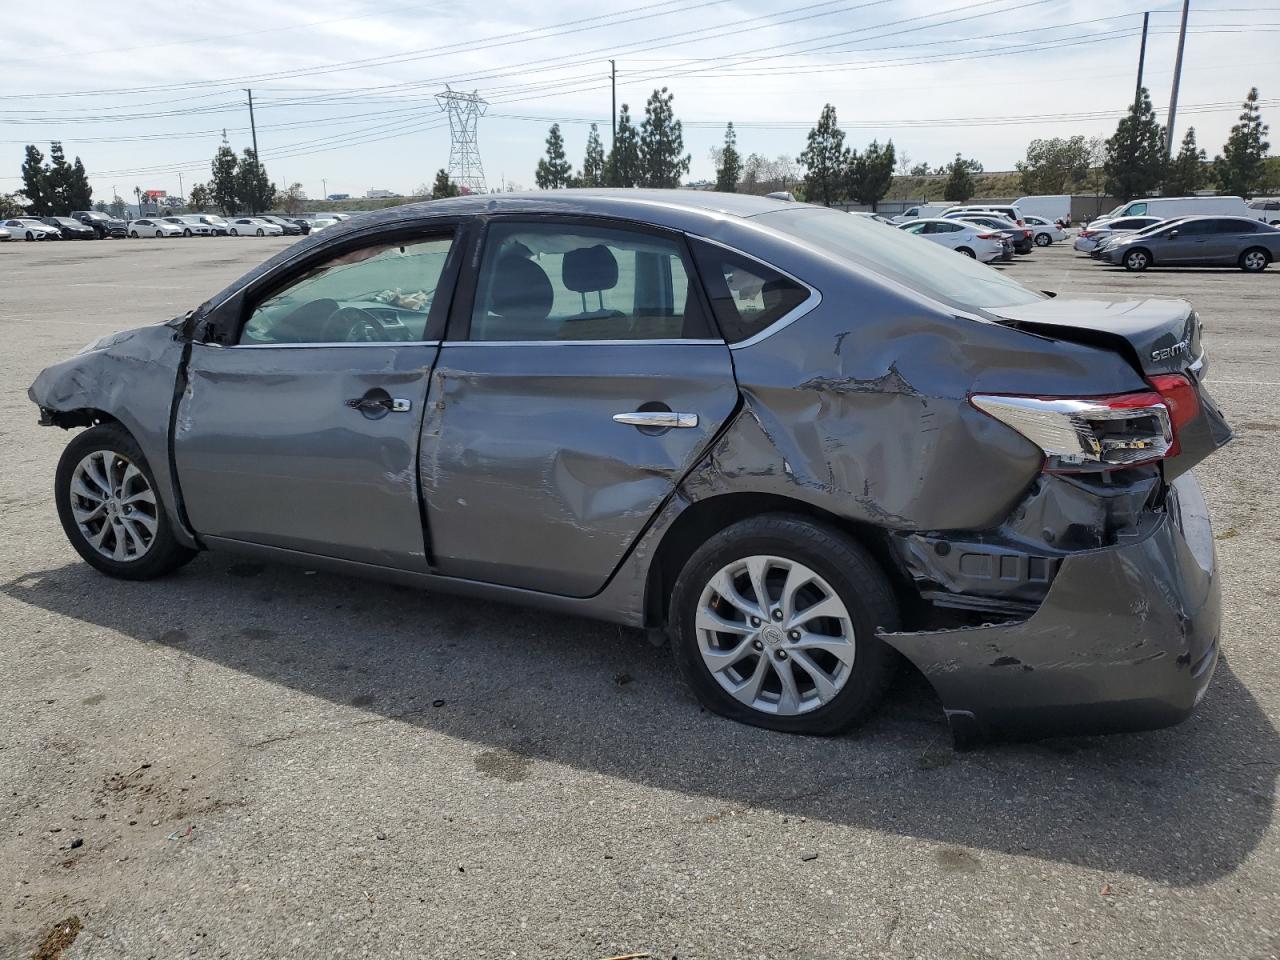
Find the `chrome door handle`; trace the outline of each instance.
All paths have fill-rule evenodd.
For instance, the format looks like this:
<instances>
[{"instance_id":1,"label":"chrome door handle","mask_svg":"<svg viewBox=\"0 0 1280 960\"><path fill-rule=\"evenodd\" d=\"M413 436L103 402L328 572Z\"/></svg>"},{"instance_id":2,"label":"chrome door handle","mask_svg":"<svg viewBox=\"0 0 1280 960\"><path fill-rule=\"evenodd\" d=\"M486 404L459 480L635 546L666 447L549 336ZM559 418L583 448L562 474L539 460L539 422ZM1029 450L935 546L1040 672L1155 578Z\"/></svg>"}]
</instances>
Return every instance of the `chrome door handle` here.
<instances>
[{"instance_id":1,"label":"chrome door handle","mask_svg":"<svg viewBox=\"0 0 1280 960\"><path fill-rule=\"evenodd\" d=\"M694 413L684 413L668 411L638 411L633 412L614 414L612 419L617 423L641 427L660 428L696 428L699 422L698 415Z\"/></svg>"}]
</instances>

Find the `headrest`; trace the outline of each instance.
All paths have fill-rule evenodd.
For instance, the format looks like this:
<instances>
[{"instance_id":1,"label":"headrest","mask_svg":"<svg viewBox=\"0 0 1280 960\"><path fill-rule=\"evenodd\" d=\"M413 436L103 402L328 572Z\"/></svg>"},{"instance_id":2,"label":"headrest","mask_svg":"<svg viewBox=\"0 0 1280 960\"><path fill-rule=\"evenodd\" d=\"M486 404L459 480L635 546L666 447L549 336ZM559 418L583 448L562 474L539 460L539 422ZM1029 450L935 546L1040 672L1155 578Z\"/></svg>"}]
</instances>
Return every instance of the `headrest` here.
<instances>
[{"instance_id":1,"label":"headrest","mask_svg":"<svg viewBox=\"0 0 1280 960\"><path fill-rule=\"evenodd\" d=\"M563 285L570 291L582 293L602 291L612 289L618 284L618 264L613 254L605 245L599 245L571 250L563 255L562 270Z\"/></svg>"},{"instance_id":2,"label":"headrest","mask_svg":"<svg viewBox=\"0 0 1280 960\"><path fill-rule=\"evenodd\" d=\"M545 319L551 311L554 300L554 293L551 282L546 273L536 262L514 254L506 254L497 264L492 311L505 319L528 321L537 321Z\"/></svg>"}]
</instances>

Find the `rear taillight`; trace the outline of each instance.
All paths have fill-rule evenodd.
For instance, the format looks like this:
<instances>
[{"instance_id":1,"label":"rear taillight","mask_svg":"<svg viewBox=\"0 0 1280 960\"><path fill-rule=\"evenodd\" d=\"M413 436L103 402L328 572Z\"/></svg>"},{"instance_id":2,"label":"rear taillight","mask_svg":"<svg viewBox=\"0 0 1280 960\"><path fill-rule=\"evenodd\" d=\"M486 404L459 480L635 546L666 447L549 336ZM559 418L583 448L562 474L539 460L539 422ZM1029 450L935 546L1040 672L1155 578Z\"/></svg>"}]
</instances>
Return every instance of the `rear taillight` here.
<instances>
[{"instance_id":1,"label":"rear taillight","mask_svg":"<svg viewBox=\"0 0 1280 960\"><path fill-rule=\"evenodd\" d=\"M1032 235L1032 230L1023 230L1024 238L1030 239Z\"/></svg>"},{"instance_id":2,"label":"rear taillight","mask_svg":"<svg viewBox=\"0 0 1280 960\"><path fill-rule=\"evenodd\" d=\"M999 239L1000 235L996 233L982 233L977 235L977 239L988 240Z\"/></svg>"},{"instance_id":3,"label":"rear taillight","mask_svg":"<svg viewBox=\"0 0 1280 960\"><path fill-rule=\"evenodd\" d=\"M1078 235L1083 238L1087 238L1092 236L1098 231L1091 231L1087 229L1082 229Z\"/></svg>"},{"instance_id":4,"label":"rear taillight","mask_svg":"<svg viewBox=\"0 0 1280 960\"><path fill-rule=\"evenodd\" d=\"M1096 472L1120 469L1148 463L1178 454L1177 430L1198 415L1198 399L1188 378L1176 374L1153 377L1150 382L1154 390L1099 397L1042 397L978 394L969 398L974 407L1009 426L1042 448L1045 472Z\"/></svg>"}]
</instances>

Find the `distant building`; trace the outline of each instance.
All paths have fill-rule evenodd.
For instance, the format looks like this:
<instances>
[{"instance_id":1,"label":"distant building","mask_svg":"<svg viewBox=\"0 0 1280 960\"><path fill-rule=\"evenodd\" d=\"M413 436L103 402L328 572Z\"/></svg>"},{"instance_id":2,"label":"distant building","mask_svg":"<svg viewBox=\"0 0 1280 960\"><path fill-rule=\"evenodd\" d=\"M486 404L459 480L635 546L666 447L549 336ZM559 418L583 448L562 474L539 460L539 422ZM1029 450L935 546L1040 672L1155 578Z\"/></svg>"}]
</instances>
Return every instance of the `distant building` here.
<instances>
[{"instance_id":1,"label":"distant building","mask_svg":"<svg viewBox=\"0 0 1280 960\"><path fill-rule=\"evenodd\" d=\"M344 193L335 193L327 196L327 199L331 201L346 200L350 199L350 194Z\"/></svg>"},{"instance_id":2,"label":"distant building","mask_svg":"<svg viewBox=\"0 0 1280 960\"><path fill-rule=\"evenodd\" d=\"M395 198L401 195L391 190L383 189L369 189L366 194L366 198L375 199Z\"/></svg>"}]
</instances>

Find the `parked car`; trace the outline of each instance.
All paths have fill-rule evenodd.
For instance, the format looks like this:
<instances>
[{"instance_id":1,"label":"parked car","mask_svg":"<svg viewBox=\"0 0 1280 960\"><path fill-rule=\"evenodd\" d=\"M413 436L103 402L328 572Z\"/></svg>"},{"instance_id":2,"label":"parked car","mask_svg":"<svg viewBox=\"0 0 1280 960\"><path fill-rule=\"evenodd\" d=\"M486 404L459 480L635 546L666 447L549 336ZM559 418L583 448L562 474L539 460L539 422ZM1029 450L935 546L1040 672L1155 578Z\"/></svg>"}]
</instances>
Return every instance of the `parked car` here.
<instances>
[{"instance_id":1,"label":"parked car","mask_svg":"<svg viewBox=\"0 0 1280 960\"><path fill-rule=\"evenodd\" d=\"M891 226L897 226L892 219L876 212L866 211L850 211L851 215L858 216Z\"/></svg>"},{"instance_id":2,"label":"parked car","mask_svg":"<svg viewBox=\"0 0 1280 960\"><path fill-rule=\"evenodd\" d=\"M11 233L6 227L0 227L0 242L10 241L13 238Z\"/></svg>"},{"instance_id":3,"label":"parked car","mask_svg":"<svg viewBox=\"0 0 1280 960\"><path fill-rule=\"evenodd\" d=\"M340 221L330 216L317 216L310 221L310 232L314 233L331 227L339 223Z\"/></svg>"},{"instance_id":4,"label":"parked car","mask_svg":"<svg viewBox=\"0 0 1280 960\"><path fill-rule=\"evenodd\" d=\"M14 239L20 238L29 241L37 241L62 239L60 230L45 223L38 218L30 217L20 217L3 221L3 226L7 228Z\"/></svg>"},{"instance_id":5,"label":"parked car","mask_svg":"<svg viewBox=\"0 0 1280 960\"><path fill-rule=\"evenodd\" d=\"M62 217L50 216L40 218L41 222L57 230L61 238L67 240L94 240L98 238L97 232L92 228L70 217Z\"/></svg>"},{"instance_id":6,"label":"parked car","mask_svg":"<svg viewBox=\"0 0 1280 960\"><path fill-rule=\"evenodd\" d=\"M959 220L938 218L913 221L898 226L905 233L918 236L985 263L1004 257L1004 242L1000 231Z\"/></svg>"},{"instance_id":7,"label":"parked car","mask_svg":"<svg viewBox=\"0 0 1280 960\"><path fill-rule=\"evenodd\" d=\"M1252 201L1248 204L1252 216L1273 226L1280 225L1280 199L1270 198L1272 199L1259 199Z\"/></svg>"},{"instance_id":8,"label":"parked car","mask_svg":"<svg viewBox=\"0 0 1280 960\"><path fill-rule=\"evenodd\" d=\"M1031 253L1033 249L1033 231L1029 228L1018 224L1004 217L979 213L975 213L963 218L967 222L998 231L1008 239L1016 253L1025 255ZM957 219L952 216L944 219Z\"/></svg>"},{"instance_id":9,"label":"parked car","mask_svg":"<svg viewBox=\"0 0 1280 960\"><path fill-rule=\"evenodd\" d=\"M1027 228L1031 230L1033 242L1037 246L1046 247L1055 242L1065 241L1068 236L1063 226L1057 222L1034 214L1024 214L1024 222Z\"/></svg>"},{"instance_id":10,"label":"parked car","mask_svg":"<svg viewBox=\"0 0 1280 960\"><path fill-rule=\"evenodd\" d=\"M1140 199L1121 204L1098 219L1115 219L1123 217L1148 216L1170 219L1200 215L1210 215L1260 218L1257 211L1251 211L1243 199L1237 196L1194 196L1190 197L1164 197Z\"/></svg>"},{"instance_id":11,"label":"parked car","mask_svg":"<svg viewBox=\"0 0 1280 960\"><path fill-rule=\"evenodd\" d=\"M1004 205L992 205L972 204L949 207L940 215L944 217L956 217L965 218L969 213L984 214L995 214L1005 217L1020 226L1024 225L1023 213L1016 206Z\"/></svg>"},{"instance_id":12,"label":"parked car","mask_svg":"<svg viewBox=\"0 0 1280 960\"><path fill-rule=\"evenodd\" d=\"M1106 262L1122 266L1131 271L1141 271L1153 266L1235 266L1247 272L1262 272L1280 253L1280 229L1250 218L1236 217L1197 217L1188 217L1143 233L1122 236L1109 243L1100 258Z\"/></svg>"},{"instance_id":13,"label":"parked car","mask_svg":"<svg viewBox=\"0 0 1280 960\"><path fill-rule=\"evenodd\" d=\"M1022 212L1024 221L1030 216L1036 216L1049 223L1058 223L1069 226L1071 222L1071 195L1033 195L1021 197L1013 202L1013 206Z\"/></svg>"},{"instance_id":14,"label":"parked car","mask_svg":"<svg viewBox=\"0 0 1280 960\"><path fill-rule=\"evenodd\" d=\"M938 204L922 204L910 207L902 213L891 218L896 223L905 223L920 219L933 219L941 216L943 212L951 208L951 203L940 203Z\"/></svg>"},{"instance_id":15,"label":"parked car","mask_svg":"<svg viewBox=\"0 0 1280 960\"><path fill-rule=\"evenodd\" d=\"M129 238L181 237L183 233L183 227L155 217L147 217L134 220L129 223Z\"/></svg>"},{"instance_id":16,"label":"parked car","mask_svg":"<svg viewBox=\"0 0 1280 960\"><path fill-rule=\"evenodd\" d=\"M239 217L230 219L229 232L231 236L278 236L283 235L283 228L277 225L257 217Z\"/></svg>"},{"instance_id":17,"label":"parked car","mask_svg":"<svg viewBox=\"0 0 1280 960\"><path fill-rule=\"evenodd\" d=\"M1073 248L1078 252L1090 253L1103 241L1119 234L1134 232L1164 222L1162 218L1151 216L1139 216L1095 221L1080 231L1073 244Z\"/></svg>"},{"instance_id":18,"label":"parked car","mask_svg":"<svg viewBox=\"0 0 1280 960\"><path fill-rule=\"evenodd\" d=\"M1145 236L1179 222L1185 218L1177 218L1170 220L1161 220L1154 224L1139 230L1125 231L1118 231L1110 236L1102 237L1088 255L1093 259L1098 260L1105 259L1107 249L1118 240L1130 236Z\"/></svg>"},{"instance_id":19,"label":"parked car","mask_svg":"<svg viewBox=\"0 0 1280 960\"><path fill-rule=\"evenodd\" d=\"M158 218L159 221L176 227L184 237L203 236L213 236L213 230L211 226L203 221L196 215L168 215Z\"/></svg>"},{"instance_id":20,"label":"parked car","mask_svg":"<svg viewBox=\"0 0 1280 960\"><path fill-rule=\"evenodd\" d=\"M294 236L299 236L303 234L302 228L294 221L290 219L273 215L264 215L259 218L280 227L285 235Z\"/></svg>"},{"instance_id":21,"label":"parked car","mask_svg":"<svg viewBox=\"0 0 1280 960\"><path fill-rule=\"evenodd\" d=\"M127 225L124 220L114 217L106 213L94 210L82 211L71 211L70 216L74 219L94 229L99 239L118 238L127 238Z\"/></svg>"},{"instance_id":22,"label":"parked car","mask_svg":"<svg viewBox=\"0 0 1280 960\"><path fill-rule=\"evenodd\" d=\"M198 214L193 216L197 217L199 221L210 226L212 233L217 236L227 236L230 232L230 224L226 219L220 216L212 214Z\"/></svg>"},{"instance_id":23,"label":"parked car","mask_svg":"<svg viewBox=\"0 0 1280 960\"><path fill-rule=\"evenodd\" d=\"M311 232L312 226L312 220L303 217L286 218L299 227L303 235L307 235Z\"/></svg>"},{"instance_id":24,"label":"parked car","mask_svg":"<svg viewBox=\"0 0 1280 960\"><path fill-rule=\"evenodd\" d=\"M1190 468L1231 437L1197 373L1204 365L1199 319L1185 300L1048 297L986 267L865 219L815 206L693 191L584 191L461 198L397 207L299 241L184 316L111 336L41 373L28 392L45 424L85 429L63 450L54 481L58 515L74 549L100 572L136 581L161 576L207 548L461 593L478 603L507 600L669 632L677 665L710 710L792 733L835 733L871 715L904 655L937 690L957 737L1153 727L1181 721L1204 695L1216 664L1221 602L1207 511Z\"/></svg>"}]
</instances>

